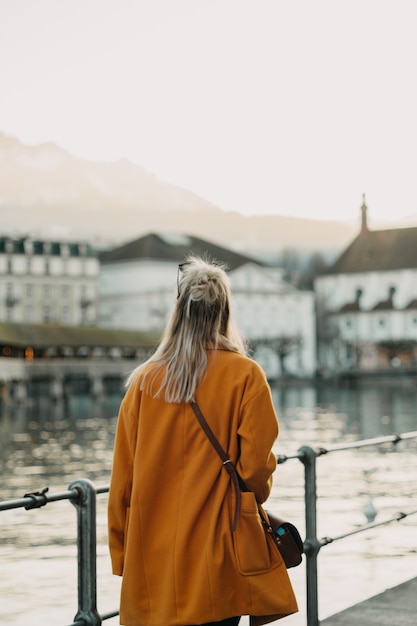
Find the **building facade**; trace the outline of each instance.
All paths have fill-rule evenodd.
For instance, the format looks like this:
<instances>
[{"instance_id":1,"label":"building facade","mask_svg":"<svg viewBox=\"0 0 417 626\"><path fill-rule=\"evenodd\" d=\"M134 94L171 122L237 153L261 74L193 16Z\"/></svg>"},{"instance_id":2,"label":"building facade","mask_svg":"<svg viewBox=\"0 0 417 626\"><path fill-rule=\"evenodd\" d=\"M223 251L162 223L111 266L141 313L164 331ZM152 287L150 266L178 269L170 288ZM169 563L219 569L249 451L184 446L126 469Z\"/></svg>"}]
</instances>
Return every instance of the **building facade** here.
<instances>
[{"instance_id":1,"label":"building facade","mask_svg":"<svg viewBox=\"0 0 417 626\"><path fill-rule=\"evenodd\" d=\"M264 266L250 261L230 273L235 312L239 327L253 348L255 358L264 368L270 378L276 378L285 373L300 377L310 377L315 374L316 362L315 319L314 294L310 291L298 289L283 279L283 270Z\"/></svg>"},{"instance_id":2,"label":"building facade","mask_svg":"<svg viewBox=\"0 0 417 626\"><path fill-rule=\"evenodd\" d=\"M53 323L65 325L94 325L97 319L97 309L99 261L90 245L83 243L57 242L36 240L26 237L15 239L8 237L0 237L0 321L33 324Z\"/></svg>"},{"instance_id":3,"label":"building facade","mask_svg":"<svg viewBox=\"0 0 417 626\"><path fill-rule=\"evenodd\" d=\"M285 372L297 376L312 376L315 371L315 317L313 292L300 291L284 281L280 269L268 267L251 258L188 235L158 234L145 236L101 255L99 324L108 328L115 327L157 332L163 330L176 297L178 264L191 252L224 262L228 266L233 295L235 316L240 330L252 348L254 356L264 367L271 379Z\"/></svg>"},{"instance_id":4,"label":"building facade","mask_svg":"<svg viewBox=\"0 0 417 626\"><path fill-rule=\"evenodd\" d=\"M380 371L386 369L415 367L417 360L417 228L408 228L371 231L367 223L367 207L364 197L361 209L362 221L360 233L329 269L316 279L314 288L316 300L318 333L318 361L325 370L334 372L351 370L366 371Z\"/></svg>"}]
</instances>

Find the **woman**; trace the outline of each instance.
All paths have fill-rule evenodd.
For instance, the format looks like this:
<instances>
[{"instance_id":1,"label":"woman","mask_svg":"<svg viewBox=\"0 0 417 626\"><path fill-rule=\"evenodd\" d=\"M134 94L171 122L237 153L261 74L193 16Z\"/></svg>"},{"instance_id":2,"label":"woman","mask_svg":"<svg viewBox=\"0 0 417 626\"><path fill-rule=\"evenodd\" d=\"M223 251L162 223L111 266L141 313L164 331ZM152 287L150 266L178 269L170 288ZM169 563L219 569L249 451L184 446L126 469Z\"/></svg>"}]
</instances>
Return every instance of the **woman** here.
<instances>
[{"instance_id":1,"label":"woman","mask_svg":"<svg viewBox=\"0 0 417 626\"><path fill-rule=\"evenodd\" d=\"M272 448L278 433L278 425L268 384L261 368L247 356L231 315L229 279L223 267L191 256L188 261L179 266L178 298L162 340L154 355L131 374L119 414L109 498L109 544L114 574L122 576L120 623L129 626L237 625L242 614L251 615L253 624L263 624L297 611L297 605L285 566L276 550L267 550L266 563L252 571L242 564L238 553L239 535L246 528L242 516L245 507L264 502L270 493L276 461ZM189 403L195 399L222 446L228 453L250 493L242 494L242 508L237 530L233 529L235 498L229 476L197 420Z\"/></svg>"}]
</instances>

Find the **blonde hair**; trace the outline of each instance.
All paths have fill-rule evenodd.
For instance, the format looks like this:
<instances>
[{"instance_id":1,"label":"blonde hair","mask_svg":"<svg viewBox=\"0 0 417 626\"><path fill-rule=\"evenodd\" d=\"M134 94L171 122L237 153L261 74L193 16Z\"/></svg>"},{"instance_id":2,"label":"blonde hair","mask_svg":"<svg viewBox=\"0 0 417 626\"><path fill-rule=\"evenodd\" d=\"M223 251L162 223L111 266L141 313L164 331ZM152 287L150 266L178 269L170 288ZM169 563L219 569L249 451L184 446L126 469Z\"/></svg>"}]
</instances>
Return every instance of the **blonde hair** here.
<instances>
[{"instance_id":1,"label":"blonde hair","mask_svg":"<svg viewBox=\"0 0 417 626\"><path fill-rule=\"evenodd\" d=\"M188 402L195 399L196 390L207 368L207 350L222 349L246 354L244 343L233 320L230 303L231 297L229 279L223 264L209 261L197 256L191 255L179 266L178 297L159 346L153 356L134 370L128 378L128 386L143 371L141 387L154 397L159 397L165 389L165 401L173 403ZM155 384L158 376L163 371L163 376L159 386Z\"/></svg>"}]
</instances>

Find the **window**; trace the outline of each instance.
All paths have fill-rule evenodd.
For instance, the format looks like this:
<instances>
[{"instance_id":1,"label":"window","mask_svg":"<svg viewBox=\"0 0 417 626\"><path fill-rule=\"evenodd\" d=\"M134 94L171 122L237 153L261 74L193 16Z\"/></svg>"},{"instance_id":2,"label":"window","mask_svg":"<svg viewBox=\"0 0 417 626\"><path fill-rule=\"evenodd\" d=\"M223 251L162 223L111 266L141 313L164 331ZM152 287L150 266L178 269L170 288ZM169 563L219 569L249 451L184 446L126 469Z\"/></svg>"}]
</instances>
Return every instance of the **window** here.
<instances>
[{"instance_id":1,"label":"window","mask_svg":"<svg viewBox=\"0 0 417 626\"><path fill-rule=\"evenodd\" d=\"M33 249L34 247L33 243L30 239L26 239L24 242L24 247L25 253L29 255L33 254Z\"/></svg>"},{"instance_id":2,"label":"window","mask_svg":"<svg viewBox=\"0 0 417 626\"><path fill-rule=\"evenodd\" d=\"M64 323L68 323L70 320L70 311L68 306L64 306L63 308L62 306L61 321Z\"/></svg>"},{"instance_id":3,"label":"window","mask_svg":"<svg viewBox=\"0 0 417 626\"><path fill-rule=\"evenodd\" d=\"M26 291L26 297L31 298L29 297L33 297L34 293L34 288L33 284L28 283L27 285L26 283L25 293Z\"/></svg>"},{"instance_id":4,"label":"window","mask_svg":"<svg viewBox=\"0 0 417 626\"><path fill-rule=\"evenodd\" d=\"M44 297L49 299L51 296L52 290L51 285L46 284L44 285L43 286L43 295Z\"/></svg>"},{"instance_id":5,"label":"window","mask_svg":"<svg viewBox=\"0 0 417 626\"><path fill-rule=\"evenodd\" d=\"M14 287L13 283L7 283L6 286L6 308L11 309L17 302L14 291Z\"/></svg>"},{"instance_id":6,"label":"window","mask_svg":"<svg viewBox=\"0 0 417 626\"><path fill-rule=\"evenodd\" d=\"M31 306L27 306L25 310L25 320L26 322L31 323L34 321L34 312L32 307Z\"/></svg>"},{"instance_id":7,"label":"window","mask_svg":"<svg viewBox=\"0 0 417 626\"><path fill-rule=\"evenodd\" d=\"M44 306L43 309L43 321L46 322L50 322L52 321L51 308L50 306Z\"/></svg>"},{"instance_id":8,"label":"window","mask_svg":"<svg viewBox=\"0 0 417 626\"><path fill-rule=\"evenodd\" d=\"M86 285L82 285L80 291L80 304L82 309L86 309L92 304L92 300L89 296L88 291L89 291L87 286Z\"/></svg>"}]
</instances>

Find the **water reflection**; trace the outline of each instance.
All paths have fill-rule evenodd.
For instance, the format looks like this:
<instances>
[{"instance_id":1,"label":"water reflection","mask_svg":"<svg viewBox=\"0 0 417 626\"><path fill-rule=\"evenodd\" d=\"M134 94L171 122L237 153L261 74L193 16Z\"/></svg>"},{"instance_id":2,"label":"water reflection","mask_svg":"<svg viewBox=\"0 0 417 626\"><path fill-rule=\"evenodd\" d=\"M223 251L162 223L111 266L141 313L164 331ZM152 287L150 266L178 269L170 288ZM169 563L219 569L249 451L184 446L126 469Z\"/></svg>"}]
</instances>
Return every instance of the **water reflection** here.
<instances>
[{"instance_id":1,"label":"water reflection","mask_svg":"<svg viewBox=\"0 0 417 626\"><path fill-rule=\"evenodd\" d=\"M83 476L102 483L108 480L111 462L110 452L113 444L117 411L121 398L120 394L104 398L99 402L88 396L73 396L66 402L55 402L46 397L39 397L27 405L2 407L0 423L0 436L3 444L0 450L0 469L3 479L1 499L16 496L23 489L27 491L36 490L45 485L52 484L59 489L66 488L71 481Z\"/></svg>"},{"instance_id":2,"label":"water reflection","mask_svg":"<svg viewBox=\"0 0 417 626\"><path fill-rule=\"evenodd\" d=\"M412 431L417 428L417 386L405 380L403 384L366 384L339 386L327 385L273 389L274 402L286 428L297 430L299 425L297 419L302 415L304 425L307 430L303 443L338 443L346 439L350 440L365 439L396 433Z\"/></svg>"},{"instance_id":3,"label":"water reflection","mask_svg":"<svg viewBox=\"0 0 417 626\"><path fill-rule=\"evenodd\" d=\"M47 397L37 397L30 405L2 406L0 414L0 468L2 479L0 499L5 500L47 487L54 492L66 490L71 482L80 478L88 478L98 485L109 482L117 410L121 399L120 392L97 401L88 396L74 395L66 402L51 402ZM5 574L0 581L2 604L1 622L18 626L70 623L76 611L76 543L75 508L64 500L33 511L16 510L0 513L0 557ZM280 419L280 434L276 453L290 454L303 445L328 445L399 432L417 430L417 392L414 385L361 385L357 387L313 386L273 388L273 397ZM370 499L382 518L404 509L417 509L417 494L415 460L417 441L324 455L318 464L318 536L333 536L366 522L364 510ZM415 515L401 523L401 528L389 526L333 544L320 553L320 575L325 584L320 595L320 612L323 617L415 575L416 531L417 520ZM288 516L304 529L303 466L297 459L278 467L270 505ZM112 611L118 604L119 580L111 575L107 548L106 499L100 496L98 503L98 603L101 611ZM305 625L304 568L298 568L290 573L300 600L301 614L285 620L291 626Z\"/></svg>"}]
</instances>

